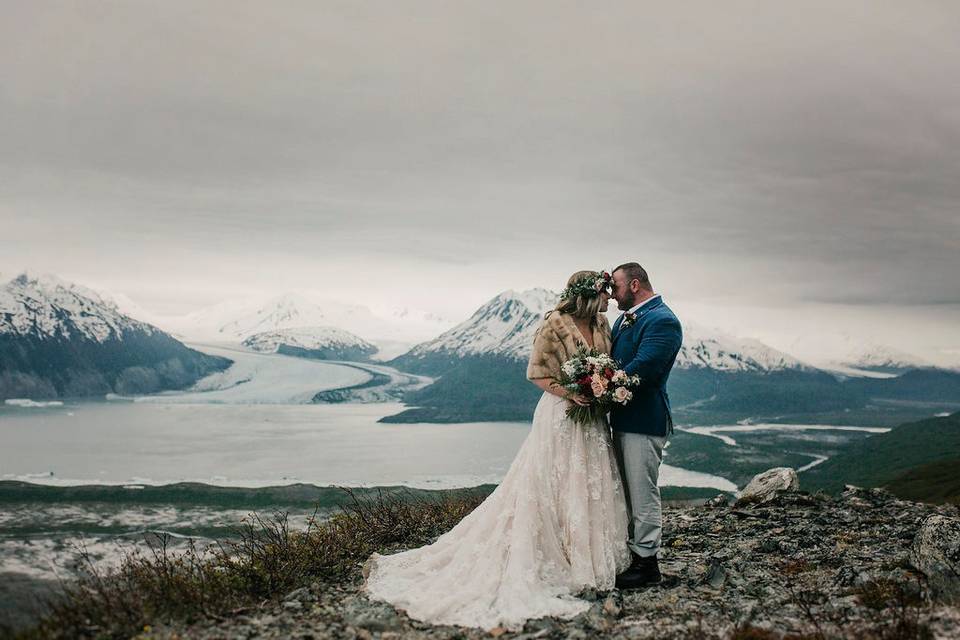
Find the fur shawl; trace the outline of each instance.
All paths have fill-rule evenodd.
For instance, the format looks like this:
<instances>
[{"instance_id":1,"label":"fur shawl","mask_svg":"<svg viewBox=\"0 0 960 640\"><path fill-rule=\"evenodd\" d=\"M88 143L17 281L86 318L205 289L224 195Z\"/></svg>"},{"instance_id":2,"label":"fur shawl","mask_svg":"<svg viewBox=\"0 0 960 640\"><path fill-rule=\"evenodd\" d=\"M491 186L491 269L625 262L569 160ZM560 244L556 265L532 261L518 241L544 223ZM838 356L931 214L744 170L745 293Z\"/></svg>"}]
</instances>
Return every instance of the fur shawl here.
<instances>
[{"instance_id":1,"label":"fur shawl","mask_svg":"<svg viewBox=\"0 0 960 640\"><path fill-rule=\"evenodd\" d=\"M572 317L554 310L547 313L535 335L532 353L529 360L526 375L527 379L550 378L559 378L561 365L572 357L580 344L586 344ZM601 313L596 316L592 329L594 348L608 354L611 348L610 327L605 314Z\"/></svg>"}]
</instances>

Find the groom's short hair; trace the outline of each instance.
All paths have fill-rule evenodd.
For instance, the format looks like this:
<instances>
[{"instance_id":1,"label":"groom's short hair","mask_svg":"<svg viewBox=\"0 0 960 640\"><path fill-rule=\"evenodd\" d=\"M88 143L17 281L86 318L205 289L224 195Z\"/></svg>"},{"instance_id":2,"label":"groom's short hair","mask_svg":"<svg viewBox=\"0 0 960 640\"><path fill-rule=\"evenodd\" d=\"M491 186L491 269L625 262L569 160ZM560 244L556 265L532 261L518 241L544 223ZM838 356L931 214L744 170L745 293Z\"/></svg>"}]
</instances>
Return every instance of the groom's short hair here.
<instances>
[{"instance_id":1,"label":"groom's short hair","mask_svg":"<svg viewBox=\"0 0 960 640\"><path fill-rule=\"evenodd\" d=\"M641 285L646 289L651 290L651 284L646 270L637 262L628 262L615 267L614 272L623 270L628 283L635 279L640 281Z\"/></svg>"}]
</instances>

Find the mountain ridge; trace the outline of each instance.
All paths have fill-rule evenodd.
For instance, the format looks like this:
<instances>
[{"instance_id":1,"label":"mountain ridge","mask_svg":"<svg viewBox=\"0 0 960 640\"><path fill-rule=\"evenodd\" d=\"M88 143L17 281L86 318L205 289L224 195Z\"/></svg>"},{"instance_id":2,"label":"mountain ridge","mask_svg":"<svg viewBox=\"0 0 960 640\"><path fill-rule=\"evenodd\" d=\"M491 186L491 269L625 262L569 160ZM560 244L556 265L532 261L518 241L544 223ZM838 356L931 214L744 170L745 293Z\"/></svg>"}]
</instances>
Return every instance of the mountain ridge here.
<instances>
[{"instance_id":1,"label":"mountain ridge","mask_svg":"<svg viewBox=\"0 0 960 640\"><path fill-rule=\"evenodd\" d=\"M910 370L888 380L839 375L816 367L757 340L738 338L688 322L684 324L684 340L667 388L677 418L708 425L714 415L723 421L762 418L774 421L790 415L802 420L816 420L818 415L846 416L860 422L868 420L876 400L917 401L942 405L960 401L960 374L938 369L926 373ZM407 410L380 420L384 422L448 422L486 420L529 420L541 392L525 379L526 360L543 313L551 307L556 295L539 288L528 292L504 291L479 307L469 318L432 340L419 344L388 363L399 369L435 377L433 384L406 395ZM901 417L920 416L927 409L920 408Z\"/></svg>"},{"instance_id":2,"label":"mountain ridge","mask_svg":"<svg viewBox=\"0 0 960 640\"><path fill-rule=\"evenodd\" d=\"M351 333L336 327L326 326L308 326L268 331L251 335L242 342L243 346L262 353L277 353L312 358L334 360L350 360L365 361L378 350L376 346Z\"/></svg>"},{"instance_id":3,"label":"mountain ridge","mask_svg":"<svg viewBox=\"0 0 960 640\"><path fill-rule=\"evenodd\" d=\"M96 396L108 393L135 394L187 387L206 375L227 368L230 360L204 354L189 348L158 328L120 313L115 304L89 289L51 276L22 273L0 287L0 399L23 397L34 399Z\"/></svg>"}]
</instances>

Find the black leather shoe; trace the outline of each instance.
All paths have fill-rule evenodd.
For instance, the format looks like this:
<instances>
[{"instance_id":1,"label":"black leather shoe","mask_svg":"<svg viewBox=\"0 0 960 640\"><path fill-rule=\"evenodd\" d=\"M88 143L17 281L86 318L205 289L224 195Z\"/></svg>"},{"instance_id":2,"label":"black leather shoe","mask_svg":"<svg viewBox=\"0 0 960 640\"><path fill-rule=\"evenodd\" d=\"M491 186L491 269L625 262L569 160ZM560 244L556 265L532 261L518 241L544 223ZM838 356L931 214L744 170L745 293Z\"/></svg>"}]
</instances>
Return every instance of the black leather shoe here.
<instances>
[{"instance_id":1,"label":"black leather shoe","mask_svg":"<svg viewBox=\"0 0 960 640\"><path fill-rule=\"evenodd\" d=\"M659 570L658 562L656 555L649 558L635 557L631 567L616 577L616 587L620 589L635 589L660 584L662 581L662 576Z\"/></svg>"}]
</instances>

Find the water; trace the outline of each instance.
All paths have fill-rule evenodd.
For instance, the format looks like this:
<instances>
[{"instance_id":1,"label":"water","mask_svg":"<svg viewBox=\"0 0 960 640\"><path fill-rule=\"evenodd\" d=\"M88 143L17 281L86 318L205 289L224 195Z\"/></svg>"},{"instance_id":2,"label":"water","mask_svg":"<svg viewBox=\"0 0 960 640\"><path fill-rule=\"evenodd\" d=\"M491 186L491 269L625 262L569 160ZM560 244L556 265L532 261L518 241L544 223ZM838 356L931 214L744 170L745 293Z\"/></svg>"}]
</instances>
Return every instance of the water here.
<instances>
[{"instance_id":1,"label":"water","mask_svg":"<svg viewBox=\"0 0 960 640\"><path fill-rule=\"evenodd\" d=\"M376 423L379 418L402 410L400 404L284 405L259 405L99 402L40 408L3 407L0 411L0 478L53 484L124 483L164 484L188 480L227 486L255 487L298 482L359 486L400 484L432 488L466 486L499 481L529 429L529 423L492 423L393 425Z\"/></svg>"},{"instance_id":2,"label":"water","mask_svg":"<svg viewBox=\"0 0 960 640\"><path fill-rule=\"evenodd\" d=\"M393 403L322 405L253 405L126 402L67 403L56 407L0 407L0 479L62 485L93 484L162 484L191 481L227 486L258 487L299 482L315 484L359 486L400 485L424 488L449 488L499 482L529 431L530 423L380 424L377 419L401 411L402 405ZM725 478L664 465L660 484L667 486L714 487L723 490L736 490Z\"/></svg>"}]
</instances>

